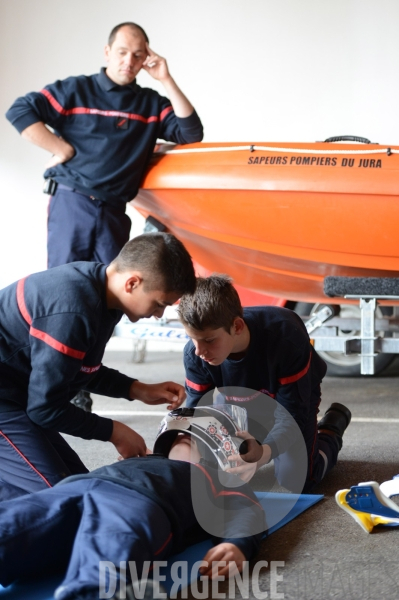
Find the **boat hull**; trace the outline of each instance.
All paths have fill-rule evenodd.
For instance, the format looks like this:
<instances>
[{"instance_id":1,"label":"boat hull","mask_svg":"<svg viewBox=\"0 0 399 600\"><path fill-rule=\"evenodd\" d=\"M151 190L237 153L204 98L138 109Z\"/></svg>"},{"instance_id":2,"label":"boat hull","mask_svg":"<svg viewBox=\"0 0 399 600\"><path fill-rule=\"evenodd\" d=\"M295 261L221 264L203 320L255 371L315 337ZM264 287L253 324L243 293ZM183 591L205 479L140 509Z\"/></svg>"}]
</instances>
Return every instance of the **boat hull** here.
<instances>
[{"instance_id":1,"label":"boat hull","mask_svg":"<svg viewBox=\"0 0 399 600\"><path fill-rule=\"evenodd\" d=\"M399 219L399 154L389 154L379 146L324 144L295 144L295 152L290 151L294 144L268 145L269 150L238 149L238 144L199 144L177 148L195 152L162 154L155 157L133 206L146 216L153 216L183 241L196 261L211 271L229 273L237 284L252 290L291 300L311 302L326 302L322 283L326 276L390 277L399 274L399 246L397 242Z\"/></svg>"}]
</instances>

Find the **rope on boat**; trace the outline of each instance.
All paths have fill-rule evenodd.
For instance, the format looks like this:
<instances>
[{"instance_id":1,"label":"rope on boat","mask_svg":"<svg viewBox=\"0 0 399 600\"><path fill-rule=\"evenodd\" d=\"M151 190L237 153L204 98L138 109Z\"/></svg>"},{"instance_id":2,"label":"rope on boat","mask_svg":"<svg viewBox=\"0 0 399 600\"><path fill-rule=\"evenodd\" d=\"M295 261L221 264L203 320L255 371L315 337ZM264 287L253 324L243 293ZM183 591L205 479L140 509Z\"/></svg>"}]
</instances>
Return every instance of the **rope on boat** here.
<instances>
[{"instance_id":1,"label":"rope on boat","mask_svg":"<svg viewBox=\"0 0 399 600\"><path fill-rule=\"evenodd\" d=\"M251 152L256 151L277 152L301 154L319 154L324 155L329 154L333 155L342 154L360 155L377 154L399 154L399 150L393 149L389 147L370 150L331 150L283 148L266 146L249 145L251 146L219 147L167 150L161 154L180 154L195 153L218 152L247 151Z\"/></svg>"}]
</instances>

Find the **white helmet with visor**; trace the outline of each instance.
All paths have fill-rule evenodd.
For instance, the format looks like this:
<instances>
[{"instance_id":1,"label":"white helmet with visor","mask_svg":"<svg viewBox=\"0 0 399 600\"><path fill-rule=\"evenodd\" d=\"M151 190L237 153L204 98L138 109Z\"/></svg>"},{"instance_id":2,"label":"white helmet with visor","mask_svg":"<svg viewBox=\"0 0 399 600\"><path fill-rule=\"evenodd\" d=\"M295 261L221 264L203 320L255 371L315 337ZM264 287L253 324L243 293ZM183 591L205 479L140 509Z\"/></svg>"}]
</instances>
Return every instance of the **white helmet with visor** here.
<instances>
[{"instance_id":1,"label":"white helmet with visor","mask_svg":"<svg viewBox=\"0 0 399 600\"><path fill-rule=\"evenodd\" d=\"M200 406L196 408L180 408L170 411L162 421L157 436L154 447L154 453L168 456L171 447L179 433L188 433L196 440L198 449L204 461L215 467L219 466L223 470L233 467L234 463L228 460L231 455L238 454L242 439L237 437L237 431L246 429L247 418L246 409L233 405L212 405L210 406Z\"/></svg>"}]
</instances>

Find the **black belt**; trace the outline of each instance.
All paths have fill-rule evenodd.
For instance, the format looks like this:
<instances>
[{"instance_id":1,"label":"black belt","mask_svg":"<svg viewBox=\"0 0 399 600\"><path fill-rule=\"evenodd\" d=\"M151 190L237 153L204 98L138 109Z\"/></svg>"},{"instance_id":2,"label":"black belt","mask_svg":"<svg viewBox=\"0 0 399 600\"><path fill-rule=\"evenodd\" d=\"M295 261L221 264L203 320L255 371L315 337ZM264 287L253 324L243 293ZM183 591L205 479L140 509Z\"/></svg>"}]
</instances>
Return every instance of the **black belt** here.
<instances>
[{"instance_id":1,"label":"black belt","mask_svg":"<svg viewBox=\"0 0 399 600\"><path fill-rule=\"evenodd\" d=\"M104 202L105 204L109 204L117 208L119 208L125 212L126 208L126 203L124 203L110 199L104 200L89 194L85 193L78 189L68 186L64 184L58 183L53 180L46 179L45 182L51 181L56 184L57 188L56 189L64 190L74 192L89 198L89 199ZM46 193L51 193L51 196L55 194L56 190L51 190L52 192L46 191Z\"/></svg>"},{"instance_id":2,"label":"black belt","mask_svg":"<svg viewBox=\"0 0 399 600\"><path fill-rule=\"evenodd\" d=\"M82 191L63 184L58 183L57 186L58 189L65 190L78 193L84 196L88 197L92 200L100 200L100 199L95 197L95 196L82 192Z\"/></svg>"}]
</instances>

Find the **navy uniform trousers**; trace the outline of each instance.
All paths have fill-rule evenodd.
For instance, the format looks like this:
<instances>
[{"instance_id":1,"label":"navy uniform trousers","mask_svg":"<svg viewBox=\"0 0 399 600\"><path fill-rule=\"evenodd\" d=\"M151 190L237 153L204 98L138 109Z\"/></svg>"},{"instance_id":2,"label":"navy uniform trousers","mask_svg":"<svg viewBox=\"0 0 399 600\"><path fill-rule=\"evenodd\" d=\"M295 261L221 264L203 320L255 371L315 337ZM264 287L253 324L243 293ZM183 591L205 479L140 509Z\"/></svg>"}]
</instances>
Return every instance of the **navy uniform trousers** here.
<instances>
[{"instance_id":1,"label":"navy uniform trousers","mask_svg":"<svg viewBox=\"0 0 399 600\"><path fill-rule=\"evenodd\" d=\"M125 211L127 206L123 203L119 206L83 194L64 185L58 184L56 193L50 198L48 212L48 238L47 242L48 258L48 268L76 261L85 261L100 262L107 265L117 256L122 248L129 240L131 221Z\"/></svg>"},{"instance_id":2,"label":"navy uniform trousers","mask_svg":"<svg viewBox=\"0 0 399 600\"><path fill-rule=\"evenodd\" d=\"M163 560L171 554L172 542L171 526L166 514L154 501L138 492L109 481L94 478L78 480L11 501L0 503L0 585L7 586L17 579L52 574L56 571L66 571L64 579L56 591L56 600L98 599L100 578L99 561L109 561L116 566L116 590L118 590L121 575L118 569L121 561L134 561L139 580L143 572L144 561ZM104 590L109 590L109 581L103 581ZM129 567L127 563L127 578L130 582Z\"/></svg>"},{"instance_id":3,"label":"navy uniform trousers","mask_svg":"<svg viewBox=\"0 0 399 600\"><path fill-rule=\"evenodd\" d=\"M57 431L42 428L31 421L23 409L1 413L0 442L0 501L6 500L49 488L68 476L77 474L88 473L87 469L77 454Z\"/></svg>"},{"instance_id":4,"label":"navy uniform trousers","mask_svg":"<svg viewBox=\"0 0 399 600\"><path fill-rule=\"evenodd\" d=\"M314 486L321 482L324 477L337 463L339 448L338 442L334 436L327 433L319 433L317 427L317 417L321 400L321 391L320 386L318 382L312 390L309 407L308 419L302 431L303 438L294 443L287 451L274 458L275 475L279 483L287 489L295 493L310 493ZM297 467L303 465L304 471ZM307 470L304 468L307 462ZM306 476L304 480L305 470Z\"/></svg>"}]
</instances>

